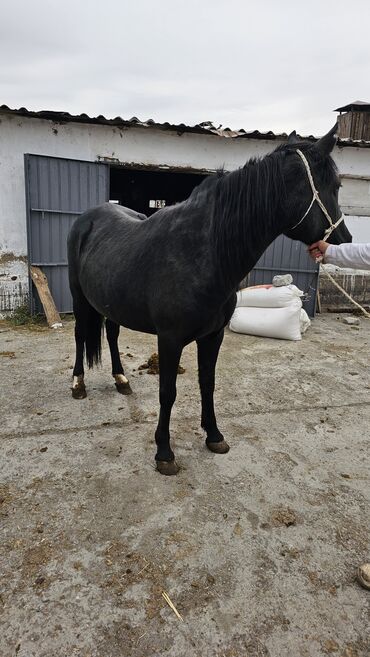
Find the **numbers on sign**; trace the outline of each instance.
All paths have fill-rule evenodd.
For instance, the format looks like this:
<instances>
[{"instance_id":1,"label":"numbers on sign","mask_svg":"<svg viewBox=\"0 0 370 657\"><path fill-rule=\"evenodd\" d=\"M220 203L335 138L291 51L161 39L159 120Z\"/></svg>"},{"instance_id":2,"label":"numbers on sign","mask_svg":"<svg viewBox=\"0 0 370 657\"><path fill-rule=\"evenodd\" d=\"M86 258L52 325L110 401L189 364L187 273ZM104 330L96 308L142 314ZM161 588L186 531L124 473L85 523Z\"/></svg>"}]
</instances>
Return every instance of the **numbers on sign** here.
<instances>
[{"instance_id":1,"label":"numbers on sign","mask_svg":"<svg viewBox=\"0 0 370 657\"><path fill-rule=\"evenodd\" d=\"M152 208L156 208L156 209L165 207L166 205L166 201L164 200L150 200L149 203L149 207Z\"/></svg>"}]
</instances>

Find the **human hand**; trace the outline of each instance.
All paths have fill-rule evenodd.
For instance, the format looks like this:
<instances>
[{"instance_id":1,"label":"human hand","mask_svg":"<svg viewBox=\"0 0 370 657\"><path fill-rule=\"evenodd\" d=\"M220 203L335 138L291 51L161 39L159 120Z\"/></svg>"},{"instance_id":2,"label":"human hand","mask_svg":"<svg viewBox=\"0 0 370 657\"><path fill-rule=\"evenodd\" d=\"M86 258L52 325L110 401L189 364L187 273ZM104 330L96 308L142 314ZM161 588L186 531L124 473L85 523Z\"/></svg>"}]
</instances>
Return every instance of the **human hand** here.
<instances>
[{"instance_id":1,"label":"human hand","mask_svg":"<svg viewBox=\"0 0 370 657\"><path fill-rule=\"evenodd\" d=\"M308 247L308 251L310 256L315 262L319 262L323 260L326 251L329 245L328 243L322 240L319 241L314 243L310 246Z\"/></svg>"}]
</instances>

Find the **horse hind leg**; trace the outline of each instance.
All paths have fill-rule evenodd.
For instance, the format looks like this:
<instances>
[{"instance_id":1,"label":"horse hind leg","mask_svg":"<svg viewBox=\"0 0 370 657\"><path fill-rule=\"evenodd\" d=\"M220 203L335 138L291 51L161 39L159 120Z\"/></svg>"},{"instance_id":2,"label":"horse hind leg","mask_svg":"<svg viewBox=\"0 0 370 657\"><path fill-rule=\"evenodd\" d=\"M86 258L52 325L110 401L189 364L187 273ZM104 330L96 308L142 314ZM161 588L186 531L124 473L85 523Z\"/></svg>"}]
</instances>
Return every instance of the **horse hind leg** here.
<instances>
[{"instance_id":1,"label":"horse hind leg","mask_svg":"<svg viewBox=\"0 0 370 657\"><path fill-rule=\"evenodd\" d=\"M106 323L106 333L110 351L112 364L112 375L115 380L115 385L118 392L125 395L131 394L132 390L129 382L124 373L124 370L121 362L118 345L118 339L120 328L120 326L107 318Z\"/></svg>"},{"instance_id":2,"label":"horse hind leg","mask_svg":"<svg viewBox=\"0 0 370 657\"><path fill-rule=\"evenodd\" d=\"M81 399L86 398L87 395L84 380L84 356L86 333L86 313L84 312L83 305L74 302L75 328L75 334L76 354L75 363L73 371L72 396L75 399Z\"/></svg>"},{"instance_id":3,"label":"horse hind leg","mask_svg":"<svg viewBox=\"0 0 370 657\"><path fill-rule=\"evenodd\" d=\"M82 399L86 397L86 389L84 381L84 353L86 354L86 358L89 368L101 362L101 335L103 318L89 303L80 290L72 290L73 300L73 309L75 317L75 328L76 358L73 373L72 396L76 399Z\"/></svg>"}]
</instances>

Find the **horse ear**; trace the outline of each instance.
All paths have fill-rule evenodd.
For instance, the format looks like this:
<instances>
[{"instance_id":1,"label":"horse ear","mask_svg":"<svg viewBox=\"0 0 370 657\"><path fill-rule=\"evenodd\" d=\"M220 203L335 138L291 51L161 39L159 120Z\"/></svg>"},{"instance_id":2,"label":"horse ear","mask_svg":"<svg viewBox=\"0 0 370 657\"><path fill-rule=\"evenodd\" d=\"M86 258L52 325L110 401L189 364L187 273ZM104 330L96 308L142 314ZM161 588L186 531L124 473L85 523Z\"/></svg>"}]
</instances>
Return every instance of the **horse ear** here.
<instances>
[{"instance_id":1,"label":"horse ear","mask_svg":"<svg viewBox=\"0 0 370 657\"><path fill-rule=\"evenodd\" d=\"M336 143L338 138L337 132L338 126L337 122L334 127L316 143L315 147L321 154L324 157L328 156L334 147Z\"/></svg>"},{"instance_id":2,"label":"horse ear","mask_svg":"<svg viewBox=\"0 0 370 657\"><path fill-rule=\"evenodd\" d=\"M299 143L299 141L296 134L296 132L295 130L289 134L287 141L287 144L291 144L290 145Z\"/></svg>"}]
</instances>

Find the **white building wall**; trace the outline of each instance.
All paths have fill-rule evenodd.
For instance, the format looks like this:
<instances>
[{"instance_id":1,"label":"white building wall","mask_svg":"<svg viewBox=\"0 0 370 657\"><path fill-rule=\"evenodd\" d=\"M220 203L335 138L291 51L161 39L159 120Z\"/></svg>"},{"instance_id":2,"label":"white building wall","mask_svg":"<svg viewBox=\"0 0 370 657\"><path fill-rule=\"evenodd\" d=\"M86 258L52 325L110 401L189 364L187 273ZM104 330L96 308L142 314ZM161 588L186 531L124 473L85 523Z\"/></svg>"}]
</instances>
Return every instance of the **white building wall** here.
<instances>
[{"instance_id":1,"label":"white building wall","mask_svg":"<svg viewBox=\"0 0 370 657\"><path fill-rule=\"evenodd\" d=\"M343 176L342 181L342 185L339 195L339 200L343 211L346 216L346 223L353 237L353 242L370 242L370 148L346 147L336 147L333 156L340 172Z\"/></svg>"},{"instance_id":2,"label":"white building wall","mask_svg":"<svg viewBox=\"0 0 370 657\"><path fill-rule=\"evenodd\" d=\"M10 284L17 289L20 297L27 291L28 280L26 263L27 247L24 164L24 154L29 153L92 161L110 158L126 163L167 168L172 167L213 171L222 166L229 170L239 167L251 157L265 155L279 145L278 141L251 139L236 139L189 133L180 134L151 127L121 128L101 125L70 123L61 124L48 120L1 114L0 131L0 287L8 284L7 291L11 289ZM354 186L360 191L360 206L369 209L362 212L366 216L349 221L354 237L361 236L361 241L370 241L370 182L358 181L355 177L348 186L345 179L341 193L341 202L353 208ZM336 147L334 155L340 172L354 176L370 176L370 149Z\"/></svg>"}]
</instances>

